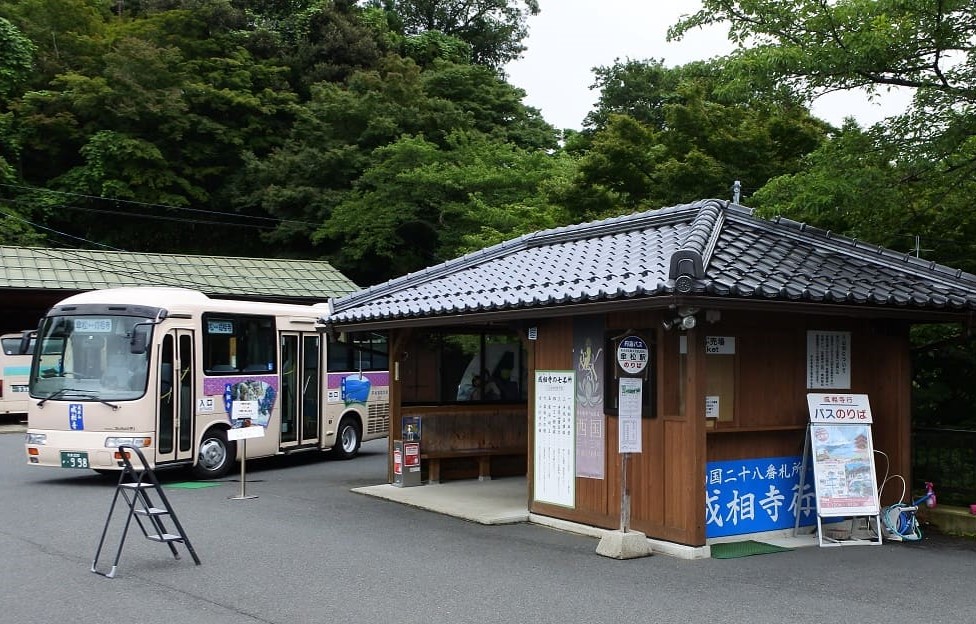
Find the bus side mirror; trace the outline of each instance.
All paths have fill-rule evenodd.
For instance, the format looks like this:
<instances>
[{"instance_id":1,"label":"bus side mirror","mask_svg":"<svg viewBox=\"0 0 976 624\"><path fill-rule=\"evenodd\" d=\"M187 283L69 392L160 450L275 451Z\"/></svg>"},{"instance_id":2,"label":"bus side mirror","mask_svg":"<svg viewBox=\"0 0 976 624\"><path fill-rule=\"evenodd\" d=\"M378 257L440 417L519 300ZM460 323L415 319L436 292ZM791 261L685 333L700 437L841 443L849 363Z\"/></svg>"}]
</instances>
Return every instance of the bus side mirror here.
<instances>
[{"instance_id":1,"label":"bus side mirror","mask_svg":"<svg viewBox=\"0 0 976 624\"><path fill-rule=\"evenodd\" d=\"M32 335L33 331L27 330L22 332L20 344L18 353L22 355L30 354L34 351L31 348Z\"/></svg>"},{"instance_id":2,"label":"bus side mirror","mask_svg":"<svg viewBox=\"0 0 976 624\"><path fill-rule=\"evenodd\" d=\"M135 354L144 354L147 349L149 331L147 325L133 327L132 336L130 340L130 353Z\"/></svg>"}]
</instances>

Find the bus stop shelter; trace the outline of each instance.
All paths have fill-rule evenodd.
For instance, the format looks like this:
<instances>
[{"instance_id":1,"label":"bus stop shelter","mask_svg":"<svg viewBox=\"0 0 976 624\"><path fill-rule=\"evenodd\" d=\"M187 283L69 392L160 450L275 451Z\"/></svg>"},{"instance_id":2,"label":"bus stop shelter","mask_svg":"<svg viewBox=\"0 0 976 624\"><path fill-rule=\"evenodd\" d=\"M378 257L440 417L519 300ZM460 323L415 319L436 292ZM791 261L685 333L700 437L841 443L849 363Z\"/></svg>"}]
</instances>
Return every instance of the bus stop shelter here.
<instances>
[{"instance_id":1,"label":"bus stop shelter","mask_svg":"<svg viewBox=\"0 0 976 624\"><path fill-rule=\"evenodd\" d=\"M972 323L976 302L976 276L785 219L763 220L744 207L714 199L531 234L332 301L328 331L389 330L391 423L389 483L397 468L393 443L408 430L420 432L420 470L425 481L525 475L527 506L532 515L613 530L621 525L623 482L629 485L629 526L653 539L698 548L714 537L792 528L796 513L809 522L810 493L796 490L798 467L808 420L807 393L867 394L874 412L874 447L887 455L890 471L911 482L911 378L909 328L917 323ZM640 391L639 419L623 428L620 422L621 387ZM475 395L475 379L510 382L515 391ZM621 462L621 435L640 450Z\"/></svg>"}]
</instances>

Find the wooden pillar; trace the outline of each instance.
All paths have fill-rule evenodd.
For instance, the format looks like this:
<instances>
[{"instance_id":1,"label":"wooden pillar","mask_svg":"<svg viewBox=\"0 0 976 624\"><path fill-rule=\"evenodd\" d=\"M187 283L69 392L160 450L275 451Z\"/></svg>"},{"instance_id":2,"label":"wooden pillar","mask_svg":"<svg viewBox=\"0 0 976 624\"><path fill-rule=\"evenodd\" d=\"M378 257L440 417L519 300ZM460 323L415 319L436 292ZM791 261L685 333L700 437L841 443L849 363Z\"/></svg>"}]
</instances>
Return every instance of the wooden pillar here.
<instances>
[{"instance_id":1,"label":"wooden pillar","mask_svg":"<svg viewBox=\"0 0 976 624\"><path fill-rule=\"evenodd\" d=\"M394 440L399 438L402 427L402 384L400 368L400 364L404 356L407 343L411 335L411 330L395 330L390 330L389 339L389 374L390 378L389 391L390 428L388 438L388 468L387 483L393 483L393 454Z\"/></svg>"}]
</instances>

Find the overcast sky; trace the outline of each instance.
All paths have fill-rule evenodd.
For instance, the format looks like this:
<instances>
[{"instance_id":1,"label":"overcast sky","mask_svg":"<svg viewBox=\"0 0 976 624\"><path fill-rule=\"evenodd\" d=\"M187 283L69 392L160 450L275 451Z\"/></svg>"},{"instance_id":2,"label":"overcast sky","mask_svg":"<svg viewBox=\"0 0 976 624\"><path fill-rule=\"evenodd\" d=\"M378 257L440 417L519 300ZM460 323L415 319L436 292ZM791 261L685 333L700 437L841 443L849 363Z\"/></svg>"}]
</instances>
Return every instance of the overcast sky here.
<instances>
[{"instance_id":1,"label":"overcast sky","mask_svg":"<svg viewBox=\"0 0 976 624\"><path fill-rule=\"evenodd\" d=\"M667 43L666 32L682 15L694 13L701 7L699 0L540 0L541 14L528 19L529 33L523 58L505 67L510 82L526 91L525 103L541 110L545 119L557 128L580 128L584 117L592 108L599 94L589 88L594 83L593 66L611 66L616 59L648 60L662 58L666 66L674 66L725 54L731 50L724 28L690 32L679 42ZM898 94L884 95L879 103L869 103L863 95L836 94L818 99L813 106L813 114L838 125L851 114L865 127L903 108L906 97Z\"/></svg>"}]
</instances>

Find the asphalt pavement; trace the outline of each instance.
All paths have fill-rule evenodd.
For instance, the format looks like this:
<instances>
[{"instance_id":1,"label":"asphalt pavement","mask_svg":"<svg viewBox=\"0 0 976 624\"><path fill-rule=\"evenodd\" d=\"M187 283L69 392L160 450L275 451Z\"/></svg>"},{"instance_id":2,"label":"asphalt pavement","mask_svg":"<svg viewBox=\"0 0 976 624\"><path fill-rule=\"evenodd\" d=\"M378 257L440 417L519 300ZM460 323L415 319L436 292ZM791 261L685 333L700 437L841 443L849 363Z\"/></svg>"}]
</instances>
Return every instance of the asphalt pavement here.
<instances>
[{"instance_id":1,"label":"asphalt pavement","mask_svg":"<svg viewBox=\"0 0 976 624\"><path fill-rule=\"evenodd\" d=\"M137 530L130 530L114 580L90 572L92 559L115 489L115 482L88 471L30 467L25 460L22 434L15 426L0 428L0 563L6 571L0 584L0 621L20 624L66 622L77 624L135 621L141 624L386 622L463 623L678 623L687 622L814 623L849 622L889 624L894 621L976 622L976 541L930 534L919 543L796 549L788 552L733 559L685 560L662 555L630 560L607 559L596 554L597 539L527 523L484 525L353 492L356 488L385 483L385 440L365 444L361 456L350 461L331 460L315 453L248 462L246 493L258 498L240 501L239 471L205 489L174 487L191 479L185 472L160 472L167 495L203 563L197 567L181 546L182 559L175 561L166 546L146 540ZM111 531L104 560L110 564L116 543Z\"/></svg>"}]
</instances>

